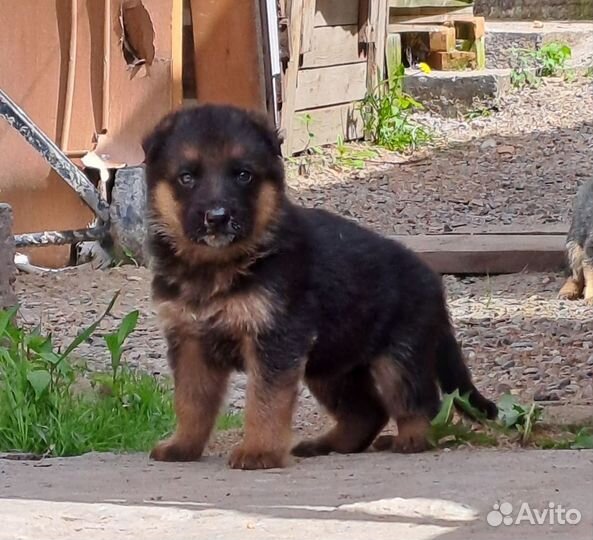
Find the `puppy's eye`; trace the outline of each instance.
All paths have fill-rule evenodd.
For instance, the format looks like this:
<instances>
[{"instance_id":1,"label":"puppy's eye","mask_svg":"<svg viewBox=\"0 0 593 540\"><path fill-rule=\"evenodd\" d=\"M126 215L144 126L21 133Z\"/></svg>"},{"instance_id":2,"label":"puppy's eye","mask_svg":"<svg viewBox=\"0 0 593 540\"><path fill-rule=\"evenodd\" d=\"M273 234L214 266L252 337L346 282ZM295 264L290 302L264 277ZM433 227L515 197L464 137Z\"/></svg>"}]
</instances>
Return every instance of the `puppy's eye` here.
<instances>
[{"instance_id":1,"label":"puppy's eye","mask_svg":"<svg viewBox=\"0 0 593 540\"><path fill-rule=\"evenodd\" d=\"M237 173L236 177L236 181L239 183L244 185L249 184L252 180L253 176L252 175L249 171L245 170L242 170Z\"/></svg>"},{"instance_id":2,"label":"puppy's eye","mask_svg":"<svg viewBox=\"0 0 593 540\"><path fill-rule=\"evenodd\" d=\"M195 183L195 180L193 176L189 173L181 173L178 178L178 183L184 187L193 187Z\"/></svg>"}]
</instances>

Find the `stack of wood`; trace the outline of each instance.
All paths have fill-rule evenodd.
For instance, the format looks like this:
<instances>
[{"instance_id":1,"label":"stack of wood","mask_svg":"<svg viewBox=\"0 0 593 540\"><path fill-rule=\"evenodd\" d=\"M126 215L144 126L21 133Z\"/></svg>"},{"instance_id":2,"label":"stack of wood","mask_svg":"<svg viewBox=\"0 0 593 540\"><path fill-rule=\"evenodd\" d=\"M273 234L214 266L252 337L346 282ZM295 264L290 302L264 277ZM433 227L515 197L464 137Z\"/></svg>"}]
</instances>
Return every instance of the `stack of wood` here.
<instances>
[{"instance_id":1,"label":"stack of wood","mask_svg":"<svg viewBox=\"0 0 593 540\"><path fill-rule=\"evenodd\" d=\"M394 60L396 70L401 65L412 67L422 62L437 70L485 69L484 18L473 16L473 0L390 0L389 8L388 43L388 57Z\"/></svg>"}]
</instances>

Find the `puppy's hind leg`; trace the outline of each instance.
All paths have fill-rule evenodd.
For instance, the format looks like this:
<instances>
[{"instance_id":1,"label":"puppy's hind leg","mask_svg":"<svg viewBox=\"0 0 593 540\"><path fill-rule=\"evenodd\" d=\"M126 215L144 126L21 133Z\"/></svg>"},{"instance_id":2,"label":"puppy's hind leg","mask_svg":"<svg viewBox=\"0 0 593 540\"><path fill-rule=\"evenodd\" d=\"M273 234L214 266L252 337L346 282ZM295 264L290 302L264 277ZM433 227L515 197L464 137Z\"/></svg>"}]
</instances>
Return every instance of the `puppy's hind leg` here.
<instances>
[{"instance_id":1,"label":"puppy's hind leg","mask_svg":"<svg viewBox=\"0 0 593 540\"><path fill-rule=\"evenodd\" d=\"M390 415L396 421L398 432L396 436L388 435L379 437L373 445L376 450L389 450L402 453L410 453L421 452L429 448L428 433L431 419L436 415L439 405L439 392L435 381L427 370L414 371L404 367L395 359L385 355L373 363L371 370L386 407Z\"/></svg>"},{"instance_id":2,"label":"puppy's hind leg","mask_svg":"<svg viewBox=\"0 0 593 540\"><path fill-rule=\"evenodd\" d=\"M583 249L576 241L569 241L566 246L568 264L571 271L571 275L566 281L559 293L559 298L563 299L574 300L580 298L583 293L585 285L585 269L584 260L585 254Z\"/></svg>"},{"instance_id":3,"label":"puppy's hind leg","mask_svg":"<svg viewBox=\"0 0 593 540\"><path fill-rule=\"evenodd\" d=\"M587 240L584 247L583 268L583 275L585 284L584 295L585 302L590 305L593 305L593 232Z\"/></svg>"},{"instance_id":4,"label":"puppy's hind leg","mask_svg":"<svg viewBox=\"0 0 593 540\"><path fill-rule=\"evenodd\" d=\"M368 367L360 366L343 376L332 378L307 378L306 381L311 391L316 398L336 420L335 426L327 433L316 439L303 441L295 446L292 451L293 456L308 457L319 455L326 455L331 452L344 453L355 453L365 451L388 421L388 415L382 402Z\"/></svg>"}]
</instances>

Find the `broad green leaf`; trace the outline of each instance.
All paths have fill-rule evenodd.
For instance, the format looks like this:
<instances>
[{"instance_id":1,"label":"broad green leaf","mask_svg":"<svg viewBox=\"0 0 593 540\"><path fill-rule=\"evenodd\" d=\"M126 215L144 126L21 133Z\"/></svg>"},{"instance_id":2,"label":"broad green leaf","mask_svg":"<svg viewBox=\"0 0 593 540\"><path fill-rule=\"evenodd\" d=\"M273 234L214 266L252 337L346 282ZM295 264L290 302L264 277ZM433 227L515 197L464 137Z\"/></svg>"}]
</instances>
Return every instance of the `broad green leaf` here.
<instances>
[{"instance_id":1,"label":"broad green leaf","mask_svg":"<svg viewBox=\"0 0 593 540\"><path fill-rule=\"evenodd\" d=\"M460 395L457 390L450 394L445 394L442 400L441 407L438 413L434 418L431 423L434 426L439 426L446 425L450 423L453 417L453 410L455 398Z\"/></svg>"},{"instance_id":2,"label":"broad green leaf","mask_svg":"<svg viewBox=\"0 0 593 540\"><path fill-rule=\"evenodd\" d=\"M593 449L593 433L586 428L582 428L576 435L574 440L570 446L571 449Z\"/></svg>"},{"instance_id":3,"label":"broad green leaf","mask_svg":"<svg viewBox=\"0 0 593 540\"><path fill-rule=\"evenodd\" d=\"M139 310L134 310L126 315L122 321L120 325L117 333L119 344L122 345L135 328L137 324L139 316Z\"/></svg>"},{"instance_id":4,"label":"broad green leaf","mask_svg":"<svg viewBox=\"0 0 593 540\"><path fill-rule=\"evenodd\" d=\"M18 305L11 308L4 310L0 310L0 338L4 335L8 327L12 326L12 322L18 311Z\"/></svg>"},{"instance_id":5,"label":"broad green leaf","mask_svg":"<svg viewBox=\"0 0 593 540\"><path fill-rule=\"evenodd\" d=\"M46 370L35 370L37 371L32 371L27 374L27 379L34 391L37 400L43 394L48 387L51 381L50 373Z\"/></svg>"}]
</instances>

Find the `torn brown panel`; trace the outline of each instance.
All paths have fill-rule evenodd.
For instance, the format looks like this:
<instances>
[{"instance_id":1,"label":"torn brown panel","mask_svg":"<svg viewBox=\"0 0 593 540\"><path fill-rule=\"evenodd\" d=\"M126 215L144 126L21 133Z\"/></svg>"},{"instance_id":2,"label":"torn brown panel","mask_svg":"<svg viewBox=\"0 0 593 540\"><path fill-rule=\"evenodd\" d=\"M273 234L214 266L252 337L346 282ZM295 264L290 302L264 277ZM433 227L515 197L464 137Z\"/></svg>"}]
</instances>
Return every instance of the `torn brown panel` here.
<instances>
[{"instance_id":1,"label":"torn brown panel","mask_svg":"<svg viewBox=\"0 0 593 540\"><path fill-rule=\"evenodd\" d=\"M178 3L173 0L111 0L111 10L107 27L109 31L106 58L107 73L105 79L108 91L107 110L102 127L106 135L100 139L95 152L108 161L135 166L142 162L144 157L141 145L142 137L173 107L181 104L174 102L174 95L180 95L179 91L173 91L172 72L172 53L173 49L172 26L173 7ZM139 62L131 61L131 53ZM122 42L123 35L128 40L127 44Z\"/></svg>"},{"instance_id":2,"label":"torn brown panel","mask_svg":"<svg viewBox=\"0 0 593 540\"><path fill-rule=\"evenodd\" d=\"M228 103L247 108L265 110L266 99L265 94L263 48L261 41L262 37L258 0L191 0L191 9L194 35L197 96L198 102Z\"/></svg>"}]
</instances>

